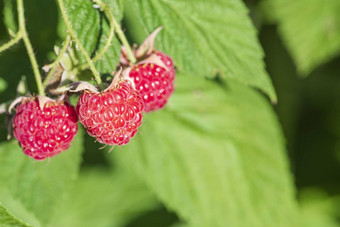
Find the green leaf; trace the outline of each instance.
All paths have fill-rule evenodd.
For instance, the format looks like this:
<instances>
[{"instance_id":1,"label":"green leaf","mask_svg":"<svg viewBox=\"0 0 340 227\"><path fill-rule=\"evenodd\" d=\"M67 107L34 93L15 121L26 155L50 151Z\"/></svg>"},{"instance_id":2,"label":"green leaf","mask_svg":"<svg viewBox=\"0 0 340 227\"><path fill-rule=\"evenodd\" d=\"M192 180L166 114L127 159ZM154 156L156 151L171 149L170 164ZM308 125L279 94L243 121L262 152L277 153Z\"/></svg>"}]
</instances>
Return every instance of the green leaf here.
<instances>
[{"instance_id":1,"label":"green leaf","mask_svg":"<svg viewBox=\"0 0 340 227\"><path fill-rule=\"evenodd\" d=\"M140 214L156 207L158 203L154 196L139 179L135 175L123 170L116 170L113 175L109 170L90 169L83 171L77 183L70 194L69 199L61 204L53 220L52 227L74 226L89 227L95 226L106 227L124 226L128 222Z\"/></svg>"},{"instance_id":2,"label":"green leaf","mask_svg":"<svg viewBox=\"0 0 340 227\"><path fill-rule=\"evenodd\" d=\"M87 0L68 0L66 3L67 13L70 18L72 26L76 33L78 38L85 48L90 56L95 54L99 52L104 46L107 41L109 34L109 24L104 15L97 9L95 9L92 2ZM102 73L108 73L115 71L116 67L119 62L120 50L120 44L117 38L115 36L113 40L108 49L99 61L96 62L96 68ZM106 1L111 8L113 13L118 20L120 20L122 16L122 3L117 0L111 1ZM82 63L85 63L85 59L79 53L79 57Z\"/></svg>"},{"instance_id":3,"label":"green leaf","mask_svg":"<svg viewBox=\"0 0 340 227\"><path fill-rule=\"evenodd\" d=\"M102 73L110 73L116 70L116 68L119 62L120 50L120 44L117 38L115 36L112 43L106 52L100 60L96 62L95 67ZM109 24L105 21L103 21L103 25L102 27L103 29L102 36L99 43L98 48L99 52L104 47L108 38L109 31L110 29Z\"/></svg>"},{"instance_id":4,"label":"green leaf","mask_svg":"<svg viewBox=\"0 0 340 227\"><path fill-rule=\"evenodd\" d=\"M2 92L7 88L7 84L6 80L5 80L2 78L0 78L0 92Z\"/></svg>"},{"instance_id":5,"label":"green leaf","mask_svg":"<svg viewBox=\"0 0 340 227\"><path fill-rule=\"evenodd\" d=\"M111 6L112 12L113 14L117 21L118 21L122 20L123 16L123 0L103 0L103 2L107 4L110 8Z\"/></svg>"},{"instance_id":6,"label":"green leaf","mask_svg":"<svg viewBox=\"0 0 340 227\"><path fill-rule=\"evenodd\" d=\"M7 209L0 204L0 226L5 227L27 227L29 226L25 224L21 221L16 218L11 214L9 213Z\"/></svg>"},{"instance_id":7,"label":"green leaf","mask_svg":"<svg viewBox=\"0 0 340 227\"><path fill-rule=\"evenodd\" d=\"M102 73L110 73L116 70L116 68L119 62L120 56L120 43L116 37L115 37L111 45L101 59L97 62L96 63L96 68ZM123 5L121 1L122 0L104 0L104 1L107 5L111 7L113 13L118 22L121 20L123 15ZM109 22L103 18L104 19L102 29L103 27L103 31L98 48L99 51L103 48L107 41L110 28Z\"/></svg>"},{"instance_id":8,"label":"green leaf","mask_svg":"<svg viewBox=\"0 0 340 227\"><path fill-rule=\"evenodd\" d=\"M164 26L164 30L161 32L156 40L156 47L168 54L173 58L176 66L179 70L192 75L204 77L207 76L214 77L219 71L224 77L234 79L248 85L254 86L261 89L269 95L272 100L276 101L276 95L268 75L265 70L263 59L264 55L256 36L256 31L248 16L248 12L241 0L225 1L227 0L188 0L184 1L180 0L125 0L124 5L128 29L141 42L152 30L159 26Z\"/></svg>"},{"instance_id":9,"label":"green leaf","mask_svg":"<svg viewBox=\"0 0 340 227\"><path fill-rule=\"evenodd\" d=\"M339 210L340 202L340 196L332 196L334 197L329 196L324 192L319 189L313 188L309 188L307 189L303 189L301 193L301 226L310 227L320 227L318 226L327 227L338 227L339 225L338 220L340 216Z\"/></svg>"},{"instance_id":10,"label":"green leaf","mask_svg":"<svg viewBox=\"0 0 340 227\"><path fill-rule=\"evenodd\" d=\"M27 210L31 211L38 219L42 224L47 223L54 211L56 202L63 199L70 188L72 182L77 178L82 152L82 131L79 131L77 136L74 139L71 146L68 150L57 155L49 160L43 161L36 161L29 157L24 155L21 149L16 141L5 142L0 144L0 201L7 201L7 194L21 202ZM12 209L14 213L16 211Z\"/></svg>"},{"instance_id":11,"label":"green leaf","mask_svg":"<svg viewBox=\"0 0 340 227\"><path fill-rule=\"evenodd\" d=\"M269 12L270 16L275 18L279 26L279 30L285 43L287 46L296 64L299 73L305 75L309 74L312 70L340 54L340 18L339 14L340 8L340 1L336 0L267 0L265 5L264 10Z\"/></svg>"},{"instance_id":12,"label":"green leaf","mask_svg":"<svg viewBox=\"0 0 340 227\"><path fill-rule=\"evenodd\" d=\"M287 162L282 135L279 125L271 107L264 97L252 89L231 80L224 85L220 85L214 81L178 75L176 91L165 109L145 116L142 126L137 136L115 156L128 167L133 168L166 205L170 209L176 211L180 217L194 226L294 226L296 209L294 199L294 189Z\"/></svg>"},{"instance_id":13,"label":"green leaf","mask_svg":"<svg viewBox=\"0 0 340 227\"><path fill-rule=\"evenodd\" d=\"M15 10L15 6L14 1L10 0L4 0L4 4L3 11L4 18L3 21L7 29L9 29L13 32L17 32L17 24L15 20L15 16L16 17L14 13L16 9Z\"/></svg>"}]
</instances>

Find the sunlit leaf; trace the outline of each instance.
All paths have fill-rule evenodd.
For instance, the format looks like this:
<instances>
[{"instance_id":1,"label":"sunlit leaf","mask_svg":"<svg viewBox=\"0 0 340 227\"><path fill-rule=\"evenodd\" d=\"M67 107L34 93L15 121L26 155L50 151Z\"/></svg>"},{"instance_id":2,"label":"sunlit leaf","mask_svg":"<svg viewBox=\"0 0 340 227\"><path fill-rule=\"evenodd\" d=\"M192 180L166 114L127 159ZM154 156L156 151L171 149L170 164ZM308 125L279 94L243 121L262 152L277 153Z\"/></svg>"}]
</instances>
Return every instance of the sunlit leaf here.
<instances>
[{"instance_id":1,"label":"sunlit leaf","mask_svg":"<svg viewBox=\"0 0 340 227\"><path fill-rule=\"evenodd\" d=\"M16 141L4 142L0 144L0 202L7 199L2 197L8 194L22 203L24 207L34 213L41 223L46 223L53 213L55 209L55 204L66 195L73 181L77 178L82 152L82 132L80 131L73 141L71 146L68 150L57 155L49 160L43 161L37 161L23 154L21 149Z\"/></svg>"},{"instance_id":2,"label":"sunlit leaf","mask_svg":"<svg viewBox=\"0 0 340 227\"><path fill-rule=\"evenodd\" d=\"M107 227L123 226L132 219L144 212L157 207L158 203L154 196L138 178L135 174L131 174L127 171L121 169L112 173L108 170L100 170L92 169L83 171L80 177L67 200L62 203L52 221L51 226L55 227L72 226L90 227L94 226Z\"/></svg>"},{"instance_id":3,"label":"sunlit leaf","mask_svg":"<svg viewBox=\"0 0 340 227\"><path fill-rule=\"evenodd\" d=\"M66 2L67 14L69 15L72 25L72 27L75 31L80 41L83 45L87 51L90 56L94 57L104 46L107 41L109 33L109 23L107 19L104 14L94 7L94 3L90 1L86 0L68 0ZM96 69L102 73L109 73L116 70L116 66L119 62L120 48L120 44L115 36L113 40L108 49L102 57L96 64ZM122 4L117 0L112 1L107 1L118 21L122 16L121 10ZM85 62L84 58L79 54L82 63L86 63Z\"/></svg>"},{"instance_id":4,"label":"sunlit leaf","mask_svg":"<svg viewBox=\"0 0 340 227\"><path fill-rule=\"evenodd\" d=\"M16 218L8 212L8 210L0 204L0 226L5 227L30 227L24 223Z\"/></svg>"},{"instance_id":5,"label":"sunlit leaf","mask_svg":"<svg viewBox=\"0 0 340 227\"><path fill-rule=\"evenodd\" d=\"M340 18L339 14L340 10L340 1L336 0L267 0L264 9L273 18L278 22L280 32L296 64L298 71L302 74L307 75L315 68L340 54Z\"/></svg>"},{"instance_id":6,"label":"sunlit leaf","mask_svg":"<svg viewBox=\"0 0 340 227\"><path fill-rule=\"evenodd\" d=\"M129 167L134 168L140 176L171 210L175 210L181 218L195 226L293 226L295 222L296 209L294 199L294 189L287 162L282 135L276 118L270 105L263 96L241 84L231 81L223 85L203 79L179 75L177 79L177 85L175 93L167 107L163 110L150 114L144 118L144 122L137 137L127 146L123 148L115 156Z\"/></svg>"},{"instance_id":7,"label":"sunlit leaf","mask_svg":"<svg viewBox=\"0 0 340 227\"><path fill-rule=\"evenodd\" d=\"M238 0L229 1L223 0L175 0L171 1L167 0L125 0L124 6L128 28L130 33L137 37L139 42L158 26L164 26L164 30L159 35L156 41L156 47L168 54L173 58L178 69L192 75L204 77L207 76L214 77L218 71L226 78L234 79L248 85L254 86L261 89L270 96L272 100L276 100L276 95L268 75L265 70L263 59L264 54L256 37L256 31L249 18L247 10L242 1Z\"/></svg>"}]
</instances>

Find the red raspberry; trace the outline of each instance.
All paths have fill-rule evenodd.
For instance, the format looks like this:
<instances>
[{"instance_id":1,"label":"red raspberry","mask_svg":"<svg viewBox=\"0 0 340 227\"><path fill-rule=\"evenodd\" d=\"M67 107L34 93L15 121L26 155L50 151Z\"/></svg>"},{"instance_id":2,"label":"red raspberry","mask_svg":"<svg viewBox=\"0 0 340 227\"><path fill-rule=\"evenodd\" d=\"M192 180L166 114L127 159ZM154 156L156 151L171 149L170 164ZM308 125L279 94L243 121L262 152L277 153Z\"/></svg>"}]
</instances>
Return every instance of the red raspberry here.
<instances>
[{"instance_id":1,"label":"red raspberry","mask_svg":"<svg viewBox=\"0 0 340 227\"><path fill-rule=\"evenodd\" d=\"M172 59L170 57L159 51L153 52L159 57L161 61L167 68L151 63L141 63L136 65L132 67L128 77L132 78L136 86L136 88L140 93L144 101L145 105L145 112L149 112L163 108L166 103L168 99L174 91L174 85L175 71Z\"/></svg>"},{"instance_id":2,"label":"red raspberry","mask_svg":"<svg viewBox=\"0 0 340 227\"><path fill-rule=\"evenodd\" d=\"M77 131L77 116L74 107L65 102L56 102L52 100L48 101L40 109L38 98L24 98L22 103L17 107L15 116L13 120L14 137L17 139L25 154L37 160L42 160L46 158L51 157L69 148L71 142Z\"/></svg>"},{"instance_id":3,"label":"red raspberry","mask_svg":"<svg viewBox=\"0 0 340 227\"><path fill-rule=\"evenodd\" d=\"M121 82L115 87L98 93L87 90L83 91L78 101L76 109L78 114L79 119L84 126L86 127L89 134L94 137L101 143L112 145L120 145L127 144L132 137L136 134L138 128L142 122L142 112L144 108L143 100L138 92L127 82Z\"/></svg>"}]
</instances>

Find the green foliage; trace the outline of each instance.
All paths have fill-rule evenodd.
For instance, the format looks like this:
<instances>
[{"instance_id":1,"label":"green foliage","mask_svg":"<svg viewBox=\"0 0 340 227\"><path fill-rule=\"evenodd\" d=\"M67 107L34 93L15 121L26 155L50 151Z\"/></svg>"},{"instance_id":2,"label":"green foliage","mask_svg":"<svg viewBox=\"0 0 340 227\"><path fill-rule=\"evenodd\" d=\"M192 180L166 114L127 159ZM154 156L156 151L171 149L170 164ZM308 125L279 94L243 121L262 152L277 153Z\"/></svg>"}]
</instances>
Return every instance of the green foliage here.
<instances>
[{"instance_id":1,"label":"green foliage","mask_svg":"<svg viewBox=\"0 0 340 227\"><path fill-rule=\"evenodd\" d=\"M245 86L229 80L225 84L221 85L214 81L178 75L177 80L176 92L165 110L151 114L144 119L144 123L137 138L120 152L116 153L116 157L128 166L132 166L168 207L178 213L182 219L187 220L194 226L293 226L295 218L295 204L293 200L292 182L288 170L281 133L276 119L270 107L263 97Z\"/></svg>"},{"instance_id":2,"label":"green foliage","mask_svg":"<svg viewBox=\"0 0 340 227\"><path fill-rule=\"evenodd\" d=\"M173 226L194 226L277 227L311 226L334 227L339 225L339 188L333 177L337 180L339 163L334 152L339 150L339 91L334 75L339 73L338 61L334 61L332 68L326 65L328 71L321 71L328 79L312 81L313 86L308 85L314 77L309 78L304 88L286 75L295 76L288 59L271 33L261 32L262 43L268 53L267 63L278 89L280 100L278 108L281 123L289 130L288 146L292 147L296 139L297 146L290 150L300 206L295 198L295 191L285 148L286 144L273 108L264 95L249 86L262 90L275 102L276 95L263 63L264 53L256 37L256 32L244 3L240 0L103 0L111 9L118 23L122 22L130 43L134 42L141 43L148 34L158 26L164 26L156 40L156 48L173 57L177 71L175 91L166 107L162 110L145 115L142 127L130 144L117 148L107 155L88 139L83 143L84 132L81 128L70 149L44 162L39 162L25 156L15 140L0 143L0 226L33 226L37 227L90 226L144 226L139 218L147 216L149 212L163 206L176 214L167 214L174 220L181 219ZM298 1L266 0L262 9L271 18L278 22L279 30L301 73L308 74L316 67L337 55L340 50L340 3L336 0L302 0ZM39 65L38 71L51 60L53 46L61 43L68 33L56 4L45 0L31 0L30 4L25 4L25 22ZM110 28L107 16L89 0L64 0L71 27L91 58L102 51L107 42ZM16 86L21 77L25 75L31 91L35 91L33 77L24 45L19 45L0 55L0 101L5 102L15 98ZM16 4L10 0L0 1L0 44L10 40L7 29L17 31ZM96 69L103 77L115 70L119 60L121 44L115 36L107 50L95 65ZM79 61L74 71L87 75L92 72L86 69L86 62L73 40L72 47ZM336 196L330 196L314 191L299 190L309 185L320 184L321 180L327 182L327 187ZM257 2L246 1L259 23L261 13L256 6ZM5 123L0 123L1 140L5 138ZM321 109L326 121L314 113ZM321 125L334 131L316 130ZM328 170L334 170L331 176L323 177ZM323 162L327 168L314 168ZM89 77L79 75L77 79L82 80ZM75 95L70 98L76 103L77 99ZM317 143L322 136L324 143ZM310 94L311 89L320 92ZM83 148L86 152L83 162Z\"/></svg>"},{"instance_id":3,"label":"green foliage","mask_svg":"<svg viewBox=\"0 0 340 227\"><path fill-rule=\"evenodd\" d=\"M169 1L163 0L159 1L155 0L124 0L125 7L126 19L128 22L129 30L133 35L135 31L142 31L144 37L154 29L159 26L164 26L164 30L160 34L156 46L168 54L172 56L179 70L191 75L205 77L207 76L212 77L218 72L227 78L231 78L246 84L259 88L268 94L272 100L276 101L276 96L270 80L266 72L262 59L264 55L262 50L257 40L255 30L247 14L248 13L243 3L239 0L234 1L216 0L205 0Z\"/></svg>"},{"instance_id":4,"label":"green foliage","mask_svg":"<svg viewBox=\"0 0 340 227\"><path fill-rule=\"evenodd\" d=\"M16 32L17 30L17 26L14 18L15 18L14 12L14 8L15 6L14 1L10 0L4 0L4 7L3 11L4 17L4 23L8 29L9 29L13 32Z\"/></svg>"},{"instance_id":5,"label":"green foliage","mask_svg":"<svg viewBox=\"0 0 340 227\"><path fill-rule=\"evenodd\" d=\"M305 76L318 66L333 58L340 53L340 18L339 14L340 8L340 1L336 0L279 0L267 0L267 4L265 10L279 23L279 29L284 40L295 61L298 71Z\"/></svg>"},{"instance_id":6,"label":"green foliage","mask_svg":"<svg viewBox=\"0 0 340 227\"><path fill-rule=\"evenodd\" d=\"M95 226L106 227L123 226L133 218L142 213L157 206L158 203L151 192L145 186L136 176L129 171L121 169L115 170L113 174L106 169L102 170L92 169L83 171L74 187L69 195L67 200L58 206L58 211L51 222L51 226L55 227L72 226L90 227Z\"/></svg>"},{"instance_id":7,"label":"green foliage","mask_svg":"<svg viewBox=\"0 0 340 227\"><path fill-rule=\"evenodd\" d=\"M25 208L33 212L42 225L47 222L53 213L56 203L64 198L73 181L77 178L79 166L81 160L82 148L82 133L80 131L73 141L72 145L68 151L62 153L50 160L37 162L27 156L23 155L22 151L16 141L7 142L1 143L0 150L0 164L1 168L0 175L0 182L5 182L0 185L0 200L7 200L7 196L13 197L21 202Z\"/></svg>"},{"instance_id":8,"label":"green foliage","mask_svg":"<svg viewBox=\"0 0 340 227\"><path fill-rule=\"evenodd\" d=\"M100 51L104 46L107 41L109 33L109 24L107 18L97 9L95 9L92 2L87 0L68 0L66 5L68 14L70 18L72 26L76 33L80 41L83 45L87 51L89 55L94 55ZM103 56L96 64L96 68L102 73L110 73L116 70L116 66L119 62L120 50L120 44L117 38L114 38L110 46ZM107 1L109 6L113 9L112 12L117 19L121 19L122 15L122 4L117 0L112 1ZM81 54L79 53L80 58L82 63L85 63L85 61Z\"/></svg>"},{"instance_id":9,"label":"green foliage","mask_svg":"<svg viewBox=\"0 0 340 227\"><path fill-rule=\"evenodd\" d=\"M301 194L302 194L301 203L301 226L310 227L335 227L339 226L338 219L340 215L339 209L340 201L340 197L330 197L324 192L320 190L314 189L304 189Z\"/></svg>"},{"instance_id":10,"label":"green foliage","mask_svg":"<svg viewBox=\"0 0 340 227\"><path fill-rule=\"evenodd\" d=\"M7 209L0 204L0 223L2 227L30 227L19 220L9 213Z\"/></svg>"},{"instance_id":11,"label":"green foliage","mask_svg":"<svg viewBox=\"0 0 340 227\"><path fill-rule=\"evenodd\" d=\"M0 92L4 91L7 87L7 83L6 80L5 80L2 78L0 78Z\"/></svg>"}]
</instances>

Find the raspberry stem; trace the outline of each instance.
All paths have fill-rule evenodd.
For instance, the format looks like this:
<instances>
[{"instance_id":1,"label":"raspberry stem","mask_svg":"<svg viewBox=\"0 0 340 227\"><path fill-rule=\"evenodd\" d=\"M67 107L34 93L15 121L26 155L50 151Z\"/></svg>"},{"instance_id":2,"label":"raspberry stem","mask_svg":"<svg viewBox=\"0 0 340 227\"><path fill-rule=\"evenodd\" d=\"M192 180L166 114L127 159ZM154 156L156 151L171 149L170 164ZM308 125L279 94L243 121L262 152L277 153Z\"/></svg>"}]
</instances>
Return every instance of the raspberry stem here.
<instances>
[{"instance_id":1,"label":"raspberry stem","mask_svg":"<svg viewBox=\"0 0 340 227\"><path fill-rule=\"evenodd\" d=\"M30 41L28 35L25 24L24 8L23 4L23 0L17 0L18 19L19 23L19 30L18 35L20 35L20 33L23 40L32 66L39 95L43 96L45 95L44 88L43 86L38 64Z\"/></svg>"},{"instance_id":2,"label":"raspberry stem","mask_svg":"<svg viewBox=\"0 0 340 227\"><path fill-rule=\"evenodd\" d=\"M23 41L32 66L39 95L44 96L45 94L44 90L44 86L43 86L38 64L30 41L28 35L26 28L25 23L24 9L23 0L17 0L17 4L18 18L19 28L17 33L13 39L6 43L1 46L0 47L0 53L8 49L12 46L19 42L22 38Z\"/></svg>"},{"instance_id":3,"label":"raspberry stem","mask_svg":"<svg viewBox=\"0 0 340 227\"><path fill-rule=\"evenodd\" d=\"M88 65L93 74L98 85L101 87L103 86L102 79L101 81L100 75L96 69L93 62L89 56L87 52L81 43L71 25L71 23L68 17L65 6L63 0L57 0L61 13L63 19L65 23L67 29L73 40L74 40L78 47L80 51L84 57L87 62Z\"/></svg>"},{"instance_id":4,"label":"raspberry stem","mask_svg":"<svg viewBox=\"0 0 340 227\"><path fill-rule=\"evenodd\" d=\"M43 83L44 86L46 87L49 81L56 69L59 64L60 61L66 51L68 46L69 46L71 38L68 34L64 42L63 46L54 62L51 65L52 67L45 79Z\"/></svg>"},{"instance_id":5,"label":"raspberry stem","mask_svg":"<svg viewBox=\"0 0 340 227\"><path fill-rule=\"evenodd\" d=\"M16 37L12 39L6 43L1 46L0 47L0 53L8 49L17 43L22 39L22 33L20 31L14 36Z\"/></svg>"},{"instance_id":6,"label":"raspberry stem","mask_svg":"<svg viewBox=\"0 0 340 227\"><path fill-rule=\"evenodd\" d=\"M110 23L110 27L109 36L105 45L100 52L98 52L92 60L94 62L98 61L108 49L110 46L114 36L115 30L114 24L111 21L112 16L113 18L110 7L104 3L100 2L97 4L100 6L100 10L104 12L109 19ZM82 70L86 69L88 67L87 63L84 64L83 64L79 67L81 71Z\"/></svg>"},{"instance_id":7,"label":"raspberry stem","mask_svg":"<svg viewBox=\"0 0 340 227\"><path fill-rule=\"evenodd\" d=\"M128 56L127 56L130 62L130 63L134 64L136 63L136 59L128 42L125 35L120 26L117 22L114 17L112 17L112 21L116 29L118 36L126 50Z\"/></svg>"},{"instance_id":8,"label":"raspberry stem","mask_svg":"<svg viewBox=\"0 0 340 227\"><path fill-rule=\"evenodd\" d=\"M100 0L93 0L100 8L100 9L106 13L110 22L110 25L113 25L114 29L115 29L118 36L123 45L126 49L129 61L133 64L136 63L136 59L132 50L123 31L121 27L117 21L112 13L112 11L109 6L104 3Z\"/></svg>"}]
</instances>

